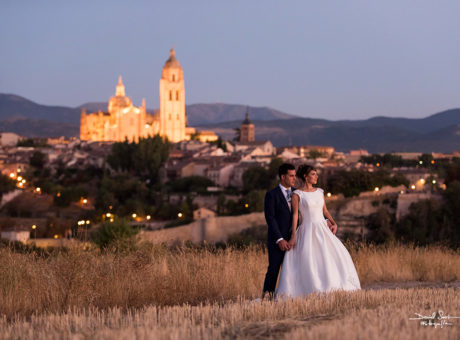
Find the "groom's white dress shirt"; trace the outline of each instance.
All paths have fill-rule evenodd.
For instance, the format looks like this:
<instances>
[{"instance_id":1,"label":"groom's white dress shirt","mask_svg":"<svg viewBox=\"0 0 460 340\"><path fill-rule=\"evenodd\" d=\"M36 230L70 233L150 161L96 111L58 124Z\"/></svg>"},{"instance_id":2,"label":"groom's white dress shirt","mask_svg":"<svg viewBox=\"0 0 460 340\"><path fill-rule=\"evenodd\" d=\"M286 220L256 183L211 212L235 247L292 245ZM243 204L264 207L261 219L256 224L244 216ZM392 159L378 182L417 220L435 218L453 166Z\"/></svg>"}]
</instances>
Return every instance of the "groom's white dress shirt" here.
<instances>
[{"instance_id":1,"label":"groom's white dress shirt","mask_svg":"<svg viewBox=\"0 0 460 340\"><path fill-rule=\"evenodd\" d=\"M290 210L291 210L291 203L292 193L292 189L291 187L287 188L286 189L283 185L279 184L279 186L286 200ZM281 238L277 240L276 243L277 244L282 240L285 238Z\"/></svg>"}]
</instances>

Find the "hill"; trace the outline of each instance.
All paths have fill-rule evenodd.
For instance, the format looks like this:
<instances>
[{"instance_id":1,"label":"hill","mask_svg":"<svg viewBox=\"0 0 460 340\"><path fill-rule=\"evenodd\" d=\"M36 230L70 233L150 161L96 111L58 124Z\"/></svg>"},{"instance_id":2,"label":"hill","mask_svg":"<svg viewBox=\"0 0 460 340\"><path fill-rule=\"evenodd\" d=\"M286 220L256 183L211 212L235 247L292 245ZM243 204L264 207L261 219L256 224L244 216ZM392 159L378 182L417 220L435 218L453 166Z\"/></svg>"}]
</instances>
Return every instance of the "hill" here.
<instances>
[{"instance_id":1,"label":"hill","mask_svg":"<svg viewBox=\"0 0 460 340\"><path fill-rule=\"evenodd\" d=\"M266 107L249 107L251 118L256 126L256 138L260 140L271 140L275 146L290 145L330 145L341 151L364 148L372 152L410 151L417 152L450 152L460 149L460 109L447 110L421 119L378 117L362 120L348 120L332 121L323 119L303 118ZM0 131L11 131L29 137L66 136L78 136L81 107L89 111L106 110L107 102L97 102L87 103L74 108L59 106L48 106L35 103L25 98L11 94L0 94ZM239 127L247 109L244 105L213 103L211 104L193 104L186 107L189 125L204 129L212 129L225 139L232 139L234 135L234 128Z\"/></svg>"}]
</instances>

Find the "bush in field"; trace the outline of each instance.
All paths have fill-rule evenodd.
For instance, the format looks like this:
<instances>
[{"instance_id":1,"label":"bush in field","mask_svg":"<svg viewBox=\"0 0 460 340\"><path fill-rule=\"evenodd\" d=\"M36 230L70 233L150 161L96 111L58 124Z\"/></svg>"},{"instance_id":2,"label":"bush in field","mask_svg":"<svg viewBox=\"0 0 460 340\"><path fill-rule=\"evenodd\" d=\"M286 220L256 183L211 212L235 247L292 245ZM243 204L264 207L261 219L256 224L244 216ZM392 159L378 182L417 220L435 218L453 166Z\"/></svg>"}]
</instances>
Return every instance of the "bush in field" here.
<instances>
[{"instance_id":1,"label":"bush in field","mask_svg":"<svg viewBox=\"0 0 460 340\"><path fill-rule=\"evenodd\" d=\"M227 244L228 246L238 248L243 248L248 247L252 245L256 245L265 246L267 242L267 225L259 225L248 228L244 230L239 233L231 235L228 239Z\"/></svg>"},{"instance_id":2,"label":"bush in field","mask_svg":"<svg viewBox=\"0 0 460 340\"><path fill-rule=\"evenodd\" d=\"M97 230L90 235L94 243L102 250L111 250L117 252L122 252L134 250L137 248L137 243L138 241L136 237L139 231L139 229L130 225L126 220L121 219L117 219L113 222L103 222Z\"/></svg>"}]
</instances>

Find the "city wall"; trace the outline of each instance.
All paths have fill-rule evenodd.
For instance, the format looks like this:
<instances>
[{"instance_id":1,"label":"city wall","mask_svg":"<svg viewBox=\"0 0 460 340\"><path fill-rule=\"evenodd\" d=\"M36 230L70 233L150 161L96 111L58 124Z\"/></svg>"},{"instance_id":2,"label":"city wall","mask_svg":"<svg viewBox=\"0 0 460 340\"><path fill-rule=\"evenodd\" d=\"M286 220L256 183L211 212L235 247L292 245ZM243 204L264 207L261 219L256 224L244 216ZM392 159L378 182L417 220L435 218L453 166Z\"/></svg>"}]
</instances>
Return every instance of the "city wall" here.
<instances>
[{"instance_id":1,"label":"city wall","mask_svg":"<svg viewBox=\"0 0 460 340\"><path fill-rule=\"evenodd\" d=\"M179 243L189 241L196 243L200 243L204 241L211 243L221 242L225 242L230 235L241 232L243 230L253 226L266 224L263 212L257 212L249 214L237 216L209 217L205 219L201 219L187 225L173 228L154 231L145 231L141 232L141 237L155 244L163 243L170 244Z\"/></svg>"}]
</instances>

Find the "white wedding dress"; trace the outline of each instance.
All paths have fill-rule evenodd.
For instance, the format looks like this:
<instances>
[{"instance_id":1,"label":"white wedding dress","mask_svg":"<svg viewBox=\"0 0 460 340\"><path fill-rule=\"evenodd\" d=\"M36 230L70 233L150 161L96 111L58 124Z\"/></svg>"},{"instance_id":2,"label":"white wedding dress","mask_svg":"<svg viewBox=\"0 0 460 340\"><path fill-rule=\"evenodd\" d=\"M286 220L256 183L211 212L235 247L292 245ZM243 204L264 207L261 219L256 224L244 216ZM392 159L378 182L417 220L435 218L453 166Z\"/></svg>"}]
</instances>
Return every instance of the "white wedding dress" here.
<instances>
[{"instance_id":1,"label":"white wedding dress","mask_svg":"<svg viewBox=\"0 0 460 340\"><path fill-rule=\"evenodd\" d=\"M293 191L299 196L299 210L302 222L297 231L296 244L294 248L286 252L283 260L279 282L276 294L281 297L294 297L301 296L316 292L329 292L335 290L357 290L361 288L359 279L356 270L349 253L343 244L329 229L323 214L324 194L322 189L318 188L311 193L300 190Z\"/></svg>"}]
</instances>

